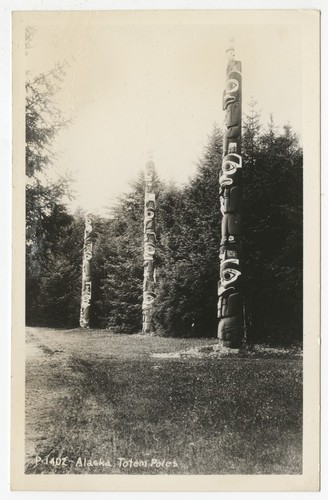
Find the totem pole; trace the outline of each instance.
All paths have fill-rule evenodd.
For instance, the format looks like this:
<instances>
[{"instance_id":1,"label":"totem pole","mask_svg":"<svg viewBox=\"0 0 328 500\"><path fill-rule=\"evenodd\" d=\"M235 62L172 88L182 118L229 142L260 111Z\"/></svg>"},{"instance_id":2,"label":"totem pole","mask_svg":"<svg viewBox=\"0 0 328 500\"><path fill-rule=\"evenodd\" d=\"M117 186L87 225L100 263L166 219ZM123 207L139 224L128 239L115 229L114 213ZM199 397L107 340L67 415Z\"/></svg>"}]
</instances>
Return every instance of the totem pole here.
<instances>
[{"instance_id":1,"label":"totem pole","mask_svg":"<svg viewBox=\"0 0 328 500\"><path fill-rule=\"evenodd\" d=\"M222 163L219 175L220 193L220 203L222 216L221 229L220 256L220 280L218 284L218 316L219 320L218 327L218 338L222 346L236 348L241 346L243 337L243 298L241 284L241 269L240 265L241 249L241 174L242 168L241 145L242 123L242 85L241 62L234 59L234 48L232 40L227 51L228 61L226 76L226 85L223 95L223 110L225 110L225 121L226 129L224 138Z\"/></svg>"},{"instance_id":2,"label":"totem pole","mask_svg":"<svg viewBox=\"0 0 328 500\"><path fill-rule=\"evenodd\" d=\"M145 181L145 201L144 224L144 264L143 298L142 309L142 329L143 333L150 333L154 331L153 316L154 308L154 304L156 296L155 290L156 284L156 272L154 259L156 239L155 228L155 215L156 203L154 189L154 185L155 169L153 161L149 160L146 164Z\"/></svg>"},{"instance_id":3,"label":"totem pole","mask_svg":"<svg viewBox=\"0 0 328 500\"><path fill-rule=\"evenodd\" d=\"M80 326L83 328L89 328L90 318L91 290L92 292L91 271L91 265L93 245L92 238L92 223L90 215L85 215L85 228L84 237L83 258L82 283L81 309L80 310Z\"/></svg>"}]
</instances>

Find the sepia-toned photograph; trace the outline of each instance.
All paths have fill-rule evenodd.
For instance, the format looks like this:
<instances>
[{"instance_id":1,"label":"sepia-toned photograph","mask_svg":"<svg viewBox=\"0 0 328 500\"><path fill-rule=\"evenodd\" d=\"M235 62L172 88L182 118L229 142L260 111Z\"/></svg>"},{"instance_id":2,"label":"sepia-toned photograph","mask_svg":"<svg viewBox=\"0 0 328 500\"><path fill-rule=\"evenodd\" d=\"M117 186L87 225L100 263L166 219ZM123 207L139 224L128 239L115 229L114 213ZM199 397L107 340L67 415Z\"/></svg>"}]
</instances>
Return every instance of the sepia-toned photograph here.
<instances>
[{"instance_id":1,"label":"sepia-toned photograph","mask_svg":"<svg viewBox=\"0 0 328 500\"><path fill-rule=\"evenodd\" d=\"M311 71L314 92L319 90L319 14L315 11L214 11L57 11L13 12L14 198L15 257L13 331L13 385L12 483L15 489L74 489L91 489L84 480L99 481L99 489L120 489L114 485L138 477L147 490L161 479L191 480L187 489L197 489L197 482L206 476L207 488L216 491L242 477L263 479L266 490L318 489L319 394L318 303L308 313L318 277L316 264L311 275L305 253L310 235L314 256L318 256L318 200L308 198L309 179L313 179L312 196L318 194L319 156L318 133L318 93L311 108ZM306 392L312 371L312 409ZM312 367L305 376L307 358Z\"/></svg>"}]
</instances>

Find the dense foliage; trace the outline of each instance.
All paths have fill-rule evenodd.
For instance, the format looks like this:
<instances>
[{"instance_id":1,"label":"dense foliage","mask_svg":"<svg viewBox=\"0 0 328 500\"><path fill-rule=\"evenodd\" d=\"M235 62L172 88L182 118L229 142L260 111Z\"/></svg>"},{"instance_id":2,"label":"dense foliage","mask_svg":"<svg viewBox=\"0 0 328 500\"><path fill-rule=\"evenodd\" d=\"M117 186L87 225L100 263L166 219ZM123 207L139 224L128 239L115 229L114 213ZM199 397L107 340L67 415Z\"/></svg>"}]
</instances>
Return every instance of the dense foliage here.
<instances>
[{"instance_id":1,"label":"dense foliage","mask_svg":"<svg viewBox=\"0 0 328 500\"><path fill-rule=\"evenodd\" d=\"M261 125L253 102L244 120L243 181L244 245L243 254L244 290L249 340L270 340L278 343L302 338L302 276L303 264L302 241L302 150L290 126L285 126L282 132L277 130L272 119L265 128ZM219 269L220 219L218 171L221 163L223 133L215 126L195 174L185 186L179 187L156 180L157 210L157 300L155 320L158 333L173 336L215 336L217 325L216 312ZM54 326L78 326L83 238L83 213L69 215L60 201L63 191L58 183L56 189L51 191L49 204L42 191L37 192L37 203L28 188L27 195L27 323ZM107 217L94 217L94 234L92 326L109 328L130 333L140 332L143 271L143 237L144 179L141 172L127 195L122 196L110 210ZM44 168L44 160L37 159L27 173Z\"/></svg>"},{"instance_id":2,"label":"dense foliage","mask_svg":"<svg viewBox=\"0 0 328 500\"><path fill-rule=\"evenodd\" d=\"M27 74L26 83L25 134L26 146L25 150L26 194L26 320L28 324L50 324L61 326L72 324L71 317L76 308L75 283L80 273L80 260L74 260L76 254L72 238L79 223L67 212L64 199L70 196L69 186L71 181L68 176L59 178L52 174L56 156L53 152L53 142L56 136L68 122L55 103L55 96L59 89L64 74L62 66L57 66L48 73L34 76Z\"/></svg>"},{"instance_id":3,"label":"dense foliage","mask_svg":"<svg viewBox=\"0 0 328 500\"><path fill-rule=\"evenodd\" d=\"M303 158L297 137L292 131L290 126L285 126L282 133L277 132L272 119L264 131L260 130L257 117L252 113L246 119L245 125L244 156L244 213L245 239L244 262L245 294L248 301L248 309L251 314L252 335L256 338L267 338L281 342L293 338L302 338L303 284ZM254 132L251 142L246 140L250 130Z\"/></svg>"}]
</instances>

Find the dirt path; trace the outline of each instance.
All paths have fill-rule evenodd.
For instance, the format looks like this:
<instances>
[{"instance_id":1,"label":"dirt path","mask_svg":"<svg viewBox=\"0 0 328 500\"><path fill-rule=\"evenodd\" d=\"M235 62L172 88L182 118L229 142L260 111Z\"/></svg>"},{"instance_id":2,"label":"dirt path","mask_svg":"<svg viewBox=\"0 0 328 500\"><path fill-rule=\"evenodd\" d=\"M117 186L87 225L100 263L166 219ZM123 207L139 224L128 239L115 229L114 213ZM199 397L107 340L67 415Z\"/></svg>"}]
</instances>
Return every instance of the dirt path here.
<instances>
[{"instance_id":1,"label":"dirt path","mask_svg":"<svg viewBox=\"0 0 328 500\"><path fill-rule=\"evenodd\" d=\"M60 442L54 443L53 438L55 431L56 412L61 420L64 406L72 404L73 395L77 393L77 388L84 386L85 382L83 372L76 367L83 361L87 361L89 365L106 362L111 359L133 359L149 357L150 352L170 352L173 348L172 339L145 337L141 335L128 336L112 334L108 331L94 330L56 330L44 328L26 328L26 402L26 440L25 447L27 463L31 464L39 453L51 454L52 450L58 448ZM175 339L174 348L183 348L192 344L198 346L213 340L183 339ZM83 400L84 411L88 407L91 412L97 413L97 406L92 395L89 400ZM127 347L128 342L134 345L132 350Z\"/></svg>"},{"instance_id":2,"label":"dirt path","mask_svg":"<svg viewBox=\"0 0 328 500\"><path fill-rule=\"evenodd\" d=\"M54 341L52 342L41 336L37 329L28 329L26 347L26 399L27 403L25 416L26 428L27 430L25 448L27 461L38 453L37 446L40 441L46 449L52 446L53 414L61 408L62 401L69 400L70 393L72 385L78 381L70 366L70 355L62 349L59 348L58 342Z\"/></svg>"},{"instance_id":3,"label":"dirt path","mask_svg":"<svg viewBox=\"0 0 328 500\"><path fill-rule=\"evenodd\" d=\"M27 345L36 345L47 350L53 351L57 354L63 352L69 355L75 355L76 351L81 358L91 359L132 358L147 357L152 353L159 353L175 351L208 345L213 345L217 344L217 339L189 339L154 337L142 335L118 335L105 330L84 330L80 329L68 330L57 330L45 328L26 328L26 339ZM129 350L129 345L134 348Z\"/></svg>"}]
</instances>

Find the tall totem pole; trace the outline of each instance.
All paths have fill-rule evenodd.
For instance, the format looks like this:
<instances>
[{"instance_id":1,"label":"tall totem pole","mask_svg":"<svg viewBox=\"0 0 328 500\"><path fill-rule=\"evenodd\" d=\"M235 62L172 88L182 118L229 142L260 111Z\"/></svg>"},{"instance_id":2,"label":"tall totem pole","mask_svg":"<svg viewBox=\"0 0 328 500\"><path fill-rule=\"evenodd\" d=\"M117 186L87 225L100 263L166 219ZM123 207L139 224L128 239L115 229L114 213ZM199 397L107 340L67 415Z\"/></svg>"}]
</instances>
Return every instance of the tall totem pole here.
<instances>
[{"instance_id":1,"label":"tall totem pole","mask_svg":"<svg viewBox=\"0 0 328 500\"><path fill-rule=\"evenodd\" d=\"M242 293L240 260L241 256L241 199L242 165L241 148L242 126L242 85L241 62L234 59L234 45L232 40L227 51L228 61L226 76L226 84L223 96L223 108L225 112L225 123L226 127L224 139L222 164L219 174L220 194L220 203L222 216L221 229L220 256L220 280L218 286L218 316L219 320L218 329L218 338L222 346L236 348L241 346L243 337L243 297Z\"/></svg>"},{"instance_id":2,"label":"tall totem pole","mask_svg":"<svg viewBox=\"0 0 328 500\"><path fill-rule=\"evenodd\" d=\"M90 215L85 215L85 228L84 237L83 258L82 283L81 309L80 310L80 326L83 328L89 328L90 324L90 315L91 293L92 289L91 272L91 265L93 245L92 240L92 223Z\"/></svg>"},{"instance_id":3,"label":"tall totem pole","mask_svg":"<svg viewBox=\"0 0 328 500\"><path fill-rule=\"evenodd\" d=\"M145 200L144 223L144 255L143 253L144 263L143 299L142 308L142 331L145 333L150 333L154 331L153 316L154 308L154 304L156 297L155 289L156 287L156 272L154 259L156 246L155 221L155 215L156 203L154 189L155 166L153 161L149 160L146 164L145 179Z\"/></svg>"}]
</instances>

